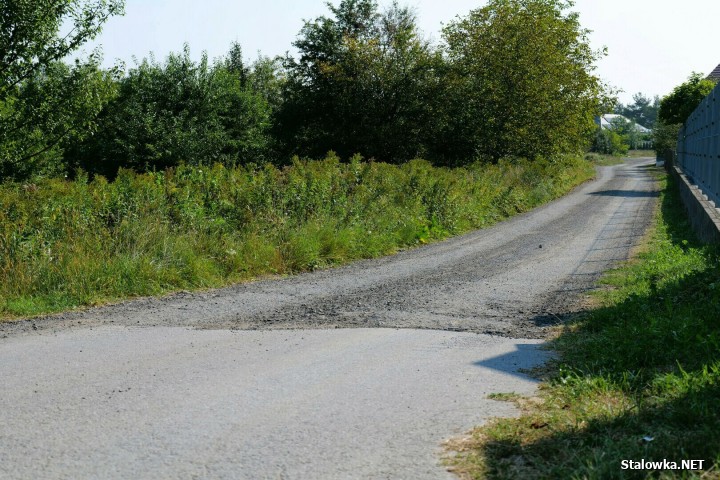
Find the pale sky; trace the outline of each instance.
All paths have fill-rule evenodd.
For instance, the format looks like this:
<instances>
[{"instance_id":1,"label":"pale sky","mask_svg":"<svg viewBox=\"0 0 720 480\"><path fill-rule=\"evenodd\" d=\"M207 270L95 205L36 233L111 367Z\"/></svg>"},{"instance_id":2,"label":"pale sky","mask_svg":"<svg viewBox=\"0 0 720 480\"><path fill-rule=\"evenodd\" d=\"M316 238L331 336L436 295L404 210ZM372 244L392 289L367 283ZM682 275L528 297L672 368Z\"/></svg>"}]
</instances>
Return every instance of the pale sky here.
<instances>
[{"instance_id":1,"label":"pale sky","mask_svg":"<svg viewBox=\"0 0 720 480\"><path fill-rule=\"evenodd\" d=\"M592 31L591 40L594 48L608 47L608 56L598 64L598 76L622 92L619 99L627 104L636 91L650 96L667 94L694 71L707 74L720 63L720 0L578 0L572 10L579 12L581 24ZM125 16L112 18L105 26L104 31L95 43L102 46L107 67L119 59L132 66L132 56L142 59L152 51L160 61L171 51L180 51L185 42L189 43L193 57L198 58L203 50L212 58L224 55L234 40L240 43L248 60L256 58L258 52L269 57L294 51L291 45L305 20L329 13L323 0L267 0L263 1L231 0L127 0ZM401 3L414 7L418 14L420 27L429 38L439 41L441 25L487 3L482 0L409 0ZM379 0L381 5L388 5L388 1Z\"/></svg>"}]
</instances>

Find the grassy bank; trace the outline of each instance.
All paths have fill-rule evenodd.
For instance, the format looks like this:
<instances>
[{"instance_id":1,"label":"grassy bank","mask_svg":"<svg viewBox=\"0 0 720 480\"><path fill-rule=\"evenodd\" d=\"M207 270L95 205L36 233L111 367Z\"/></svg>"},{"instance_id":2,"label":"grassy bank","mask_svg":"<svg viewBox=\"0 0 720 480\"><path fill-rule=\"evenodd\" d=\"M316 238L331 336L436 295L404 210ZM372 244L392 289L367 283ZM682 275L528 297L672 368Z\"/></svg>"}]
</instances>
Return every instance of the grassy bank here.
<instances>
[{"instance_id":1,"label":"grassy bank","mask_svg":"<svg viewBox=\"0 0 720 480\"><path fill-rule=\"evenodd\" d=\"M626 158L642 158L649 157L654 158L656 155L654 151L650 150L630 150L626 155L610 155L592 152L585 155L586 160L591 161L597 165L602 166L610 166L622 164Z\"/></svg>"},{"instance_id":2,"label":"grassy bank","mask_svg":"<svg viewBox=\"0 0 720 480\"><path fill-rule=\"evenodd\" d=\"M554 161L509 161L454 169L436 168L420 159L400 166L362 162L357 158L345 164L332 155L321 161L298 161L282 170L272 167L209 168L183 167L163 172L140 175L124 170L112 184L103 179L51 180L36 184L7 184L0 186L0 316L5 318L59 311L133 296L162 294L169 291L221 286L267 274L282 274L310 270L353 260L389 254L397 250L485 226L558 197L593 175L592 165L584 160L570 157Z\"/></svg>"},{"instance_id":3,"label":"grassy bank","mask_svg":"<svg viewBox=\"0 0 720 480\"><path fill-rule=\"evenodd\" d=\"M655 158L657 153L653 150L630 150L627 155L627 157L632 158L641 158L648 157Z\"/></svg>"},{"instance_id":4,"label":"grassy bank","mask_svg":"<svg viewBox=\"0 0 720 480\"><path fill-rule=\"evenodd\" d=\"M510 394L496 397L518 402L525 414L518 419L502 419L474 432L473 439L462 444L463 451L454 461L458 470L468 478L577 478L600 479L627 478L720 478L720 285L720 248L698 244L687 224L675 186L671 180L664 190L656 228L644 252L634 261L605 276L605 286L597 295L597 306L574 320L552 344L559 353L559 361L553 365L539 398L519 399ZM621 470L621 460L648 461L704 459L704 472Z\"/></svg>"}]
</instances>

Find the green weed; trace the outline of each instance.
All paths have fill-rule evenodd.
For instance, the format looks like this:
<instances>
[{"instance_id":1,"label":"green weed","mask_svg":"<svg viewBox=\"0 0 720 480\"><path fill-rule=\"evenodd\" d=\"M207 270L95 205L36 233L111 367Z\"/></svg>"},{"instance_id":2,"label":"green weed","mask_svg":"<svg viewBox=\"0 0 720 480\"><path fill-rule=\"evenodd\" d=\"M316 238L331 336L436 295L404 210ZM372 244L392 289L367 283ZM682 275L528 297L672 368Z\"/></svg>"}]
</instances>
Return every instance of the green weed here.
<instances>
[{"instance_id":1,"label":"green weed","mask_svg":"<svg viewBox=\"0 0 720 480\"><path fill-rule=\"evenodd\" d=\"M283 274L318 269L362 258L375 257L485 226L558 197L593 175L592 165L582 159L567 157L551 161L505 160L496 165L478 164L463 168L436 168L419 159L400 166L363 161L357 156L345 164L332 154L320 161L294 159L292 165L281 169L269 165L231 168L185 166L145 175L122 169L112 183L99 176L90 181L82 174L74 181L54 179L32 184L8 183L0 186L0 315L6 317L36 315L140 295L155 295L176 290L216 287L269 274Z\"/></svg>"},{"instance_id":2,"label":"green weed","mask_svg":"<svg viewBox=\"0 0 720 480\"><path fill-rule=\"evenodd\" d=\"M583 479L662 478L718 478L720 461L720 251L718 247L699 244L691 232L673 181L664 191L656 229L645 251L634 261L610 273L597 295L598 306L580 315L564 329L553 345L560 352L560 360L554 365L551 380L542 387L542 404L519 402L525 413L518 419L501 419L475 432L474 440L454 462L459 472L467 478L572 478ZM704 472L621 470L621 460L704 460Z\"/></svg>"}]
</instances>

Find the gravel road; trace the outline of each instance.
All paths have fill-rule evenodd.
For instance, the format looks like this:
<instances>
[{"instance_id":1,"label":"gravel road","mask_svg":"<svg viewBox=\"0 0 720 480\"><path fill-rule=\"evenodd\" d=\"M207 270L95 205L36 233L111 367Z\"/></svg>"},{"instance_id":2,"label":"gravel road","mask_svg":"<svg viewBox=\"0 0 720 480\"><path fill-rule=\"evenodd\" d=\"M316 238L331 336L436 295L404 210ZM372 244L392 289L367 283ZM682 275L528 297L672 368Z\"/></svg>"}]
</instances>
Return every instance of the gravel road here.
<instances>
[{"instance_id":1,"label":"gravel road","mask_svg":"<svg viewBox=\"0 0 720 480\"><path fill-rule=\"evenodd\" d=\"M627 257L647 229L658 194L648 158L599 169L598 178L558 201L488 229L389 257L284 279L272 279L201 293L182 293L158 299L141 299L112 306L0 325L0 478L226 478L231 479L452 478L438 463L440 443L491 416L513 414L510 405L485 399L490 392L532 393L536 382L518 371L541 363L546 355L539 347L550 326L582 307L583 293L592 288L600 273Z\"/></svg>"}]
</instances>

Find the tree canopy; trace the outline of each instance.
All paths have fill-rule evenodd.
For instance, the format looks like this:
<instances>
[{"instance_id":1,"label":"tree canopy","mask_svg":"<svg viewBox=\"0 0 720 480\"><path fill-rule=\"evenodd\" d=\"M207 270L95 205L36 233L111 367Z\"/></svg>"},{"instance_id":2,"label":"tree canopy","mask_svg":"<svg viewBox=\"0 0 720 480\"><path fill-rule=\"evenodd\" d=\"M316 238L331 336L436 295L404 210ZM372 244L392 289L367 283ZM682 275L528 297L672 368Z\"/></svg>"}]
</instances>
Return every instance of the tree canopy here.
<instances>
[{"instance_id":1,"label":"tree canopy","mask_svg":"<svg viewBox=\"0 0 720 480\"><path fill-rule=\"evenodd\" d=\"M124 0L0 0L0 97L4 96L14 87L33 76L41 69L56 61L61 60L98 34L103 24L111 16L123 13ZM65 25L70 25L69 32L60 34L60 30Z\"/></svg>"},{"instance_id":2,"label":"tree canopy","mask_svg":"<svg viewBox=\"0 0 720 480\"><path fill-rule=\"evenodd\" d=\"M712 81L704 78L702 74L698 73L692 73L687 81L674 88L672 92L661 100L658 115L659 119L666 124L683 124L702 101L713 89L716 84Z\"/></svg>"},{"instance_id":3,"label":"tree canopy","mask_svg":"<svg viewBox=\"0 0 720 480\"><path fill-rule=\"evenodd\" d=\"M333 149L345 157L356 153L386 161L404 161L423 154L423 135L428 134L429 108L434 98L433 91L440 57L420 35L413 11L395 3L382 13L373 0L344 0L336 7L329 5L332 17L320 17L305 24L295 45L300 53L300 59L286 59L288 77L285 102L281 117L281 124L292 150L306 154L321 154Z\"/></svg>"},{"instance_id":4,"label":"tree canopy","mask_svg":"<svg viewBox=\"0 0 720 480\"><path fill-rule=\"evenodd\" d=\"M666 157L668 151L672 152L676 149L678 134L687 119L702 101L715 87L715 82L704 78L702 74L694 72L689 76L687 81L675 87L671 93L661 99L658 114L658 121L654 128L653 134L655 150Z\"/></svg>"},{"instance_id":5,"label":"tree canopy","mask_svg":"<svg viewBox=\"0 0 720 480\"><path fill-rule=\"evenodd\" d=\"M594 135L594 119L610 102L607 89L594 73L595 63L605 52L592 50L570 0L494 0L447 25L438 45L428 41L418 27L414 10L394 2L382 9L375 0L344 0L328 5L328 14L305 22L294 44L299 55L246 62L240 45L233 44L225 57L210 63L206 55L198 62L190 58L189 47L159 63L152 56L129 69L100 70L98 54L67 66L67 54L98 33L105 20L123 11L123 0L2 0L0 43L0 178L25 179L35 176L71 174L78 169L113 177L119 168L160 170L182 164L289 163L293 155L321 156L332 150L345 159L357 154L369 159L398 163L421 157L440 165L460 165L482 160L495 162L504 157L540 158L584 151Z\"/></svg>"},{"instance_id":6,"label":"tree canopy","mask_svg":"<svg viewBox=\"0 0 720 480\"><path fill-rule=\"evenodd\" d=\"M79 166L88 171L113 177L120 167L138 170L161 170L184 163L198 165L217 163L232 165L243 163L269 161L264 157L269 147L270 105L261 93L257 92L253 86L262 84L262 80L255 80L255 70L244 64L239 46L233 46L227 57L211 65L205 53L199 62L192 61L188 45L182 53L170 54L163 63L146 58L117 82L118 93L104 108L98 119L98 132L76 147L72 154Z\"/></svg>"},{"instance_id":7,"label":"tree canopy","mask_svg":"<svg viewBox=\"0 0 720 480\"><path fill-rule=\"evenodd\" d=\"M657 120L658 112L660 104L660 97L656 96L652 99L640 93L633 94L633 102L626 105L620 104L615 108L616 113L620 114L633 121L647 128L653 128Z\"/></svg>"},{"instance_id":8,"label":"tree canopy","mask_svg":"<svg viewBox=\"0 0 720 480\"><path fill-rule=\"evenodd\" d=\"M83 44L97 35L105 21L111 16L122 13L125 0L0 0L0 178L23 178L33 175L53 175L65 171L62 144L71 138L79 140L93 130L93 121L113 92L112 73L98 71L99 59L97 55L68 67L64 62L65 58Z\"/></svg>"},{"instance_id":9,"label":"tree canopy","mask_svg":"<svg viewBox=\"0 0 720 480\"><path fill-rule=\"evenodd\" d=\"M460 155L489 157L494 160L506 155L531 158L564 152L579 151L585 147L595 128L594 117L601 112L601 105L607 100L604 85L594 73L594 62L604 55L604 51L595 51L589 46L588 31L580 26L578 14L567 10L573 6L573 2L557 0L491 0L486 7L471 11L469 15L451 23L444 30L445 48L453 73L451 97L456 110L449 132L462 147L457 150Z\"/></svg>"}]
</instances>

